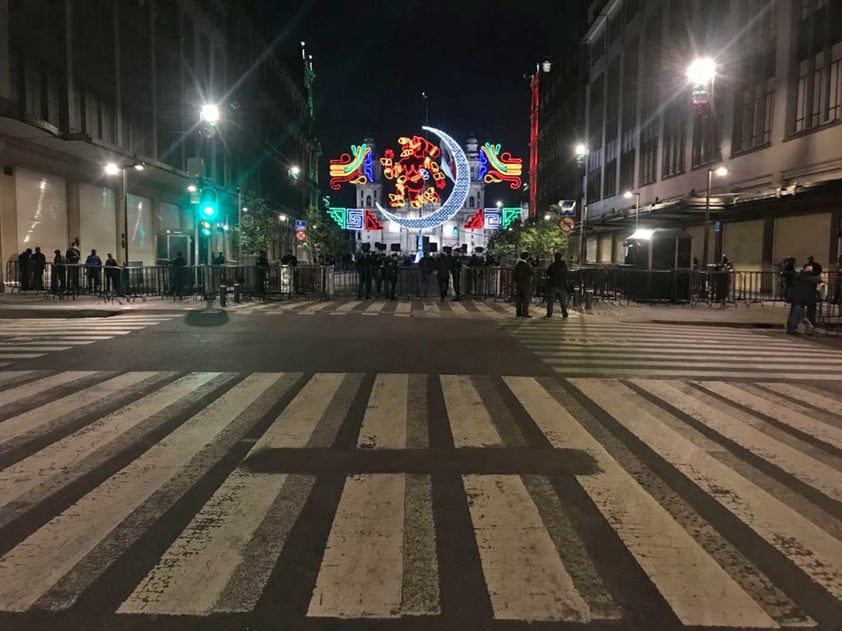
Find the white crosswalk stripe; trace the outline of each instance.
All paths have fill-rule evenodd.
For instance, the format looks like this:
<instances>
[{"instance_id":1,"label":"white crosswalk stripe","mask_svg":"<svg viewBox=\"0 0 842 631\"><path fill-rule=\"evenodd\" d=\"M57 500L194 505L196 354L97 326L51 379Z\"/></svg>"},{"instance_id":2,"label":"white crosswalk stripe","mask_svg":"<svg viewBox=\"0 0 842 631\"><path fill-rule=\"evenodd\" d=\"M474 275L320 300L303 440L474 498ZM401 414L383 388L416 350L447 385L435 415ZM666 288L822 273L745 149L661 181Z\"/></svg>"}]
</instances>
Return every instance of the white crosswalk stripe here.
<instances>
[{"instance_id":1,"label":"white crosswalk stripe","mask_svg":"<svg viewBox=\"0 0 842 631\"><path fill-rule=\"evenodd\" d=\"M455 590L479 589L491 616L465 623L476 628L497 620L671 627L673 619L688 627L772 629L829 625L842 602L842 421L833 384L804 386L777 377L757 383L651 379L437 376L401 374L297 373L42 372L0 371L0 442L0 495L0 627L12 612L25 616L87 607L119 629L121 616L251 616L267 607L288 606L290 614L322 621L451 616ZM642 620L629 590L648 590L660 600ZM123 582L108 600L95 596L105 580ZM461 532L459 566L448 558L453 532ZM278 588L303 582L299 589L279 596ZM759 394L779 392L770 402Z\"/></svg>"},{"instance_id":2,"label":"white crosswalk stripe","mask_svg":"<svg viewBox=\"0 0 842 631\"><path fill-rule=\"evenodd\" d=\"M276 315L346 315L443 318L510 320L514 314L512 306L502 301L475 301L468 299L460 301L449 300L444 303L434 299L422 299L389 301L381 300L353 300L337 298L321 302L310 302L296 301L238 305L231 309L233 313L249 315L253 314ZM544 311L534 306L532 312L534 316L543 315Z\"/></svg>"},{"instance_id":3,"label":"white crosswalk stripe","mask_svg":"<svg viewBox=\"0 0 842 631\"><path fill-rule=\"evenodd\" d=\"M16 360L38 359L50 353L66 351L72 348L132 333L167 321L179 316L175 314L127 314L106 317L78 318L33 318L0 320L0 359L12 363Z\"/></svg>"},{"instance_id":4,"label":"white crosswalk stripe","mask_svg":"<svg viewBox=\"0 0 842 631\"><path fill-rule=\"evenodd\" d=\"M689 378L727 378L823 380L836 380L842 367L842 351L786 336L782 330L762 332L724 327L570 320L565 322L503 323L508 331L526 347L562 376L671 377L677 371Z\"/></svg>"}]
</instances>

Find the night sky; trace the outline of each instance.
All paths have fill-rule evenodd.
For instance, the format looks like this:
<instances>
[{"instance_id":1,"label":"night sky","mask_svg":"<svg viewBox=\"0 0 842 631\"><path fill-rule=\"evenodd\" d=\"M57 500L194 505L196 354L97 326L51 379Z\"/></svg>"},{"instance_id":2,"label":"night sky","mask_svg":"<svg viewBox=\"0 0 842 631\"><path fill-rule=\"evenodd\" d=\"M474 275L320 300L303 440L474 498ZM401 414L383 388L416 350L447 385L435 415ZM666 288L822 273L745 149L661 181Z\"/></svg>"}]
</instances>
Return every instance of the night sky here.
<instances>
[{"instance_id":1,"label":"night sky","mask_svg":"<svg viewBox=\"0 0 842 631\"><path fill-rule=\"evenodd\" d=\"M286 30L277 52L292 55L301 39L307 42L308 52L314 56L317 132L323 147L322 181L326 188L327 161L370 135L376 139L379 155L386 146L395 147L397 136L417 133L424 120L422 90L428 94L430 124L442 128L462 143L471 132L481 141L499 142L516 157L522 157L526 172L529 128L529 83L522 75L532 73L540 60L574 54L585 28L586 0L372 0L368 1L318 0L296 3L262 0L259 4L270 38ZM506 188L501 186L500 195L506 202L520 202L519 198L506 199ZM334 204L352 192L334 193Z\"/></svg>"}]
</instances>

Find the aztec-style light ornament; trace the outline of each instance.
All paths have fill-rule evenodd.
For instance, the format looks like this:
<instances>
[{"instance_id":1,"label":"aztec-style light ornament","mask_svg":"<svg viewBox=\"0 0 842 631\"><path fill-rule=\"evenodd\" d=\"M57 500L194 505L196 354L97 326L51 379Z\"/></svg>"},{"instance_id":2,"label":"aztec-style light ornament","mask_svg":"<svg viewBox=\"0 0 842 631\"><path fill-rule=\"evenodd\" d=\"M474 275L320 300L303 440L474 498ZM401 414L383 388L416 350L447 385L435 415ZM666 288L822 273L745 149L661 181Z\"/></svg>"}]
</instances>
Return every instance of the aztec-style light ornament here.
<instances>
[{"instance_id":1,"label":"aztec-style light ornament","mask_svg":"<svg viewBox=\"0 0 842 631\"><path fill-rule=\"evenodd\" d=\"M488 184L508 182L511 189L516 190L521 187L522 163L521 159L512 157L509 151L500 153L501 145L497 144L486 143L480 148L479 159L478 181Z\"/></svg>"},{"instance_id":2,"label":"aztec-style light ornament","mask_svg":"<svg viewBox=\"0 0 842 631\"><path fill-rule=\"evenodd\" d=\"M474 214L464 225L464 229L485 229L489 230L506 229L521 215L522 209L517 207L498 208L494 207L490 208L480 208Z\"/></svg>"},{"instance_id":3,"label":"aztec-style light ornament","mask_svg":"<svg viewBox=\"0 0 842 631\"><path fill-rule=\"evenodd\" d=\"M425 126L423 129L430 132L439 137L452 156L455 168L454 181L454 188L438 210L424 217L412 218L401 217L385 209L378 203L376 208L388 219L408 229L419 230L438 226L449 220L458 213L460 209L464 207L469 191L471 177L469 164L462 148L454 139L444 132L434 128ZM434 173L440 176L441 187L444 186L444 174L439 170ZM384 176L387 165L381 161L384 165Z\"/></svg>"},{"instance_id":4,"label":"aztec-style light ornament","mask_svg":"<svg viewBox=\"0 0 842 631\"><path fill-rule=\"evenodd\" d=\"M374 181L373 160L372 148L366 144L350 146L353 156L346 153L341 154L340 158L330 160L329 169L330 180L329 185L332 190L339 190L342 183L365 184Z\"/></svg>"},{"instance_id":5,"label":"aztec-style light ornament","mask_svg":"<svg viewBox=\"0 0 842 631\"><path fill-rule=\"evenodd\" d=\"M383 230L383 224L374 214L371 209L349 208L340 208L332 207L328 209L328 213L335 222L344 230L360 231Z\"/></svg>"},{"instance_id":6,"label":"aztec-style light ornament","mask_svg":"<svg viewBox=\"0 0 842 631\"><path fill-rule=\"evenodd\" d=\"M384 179L395 181L396 192L389 194L389 206L394 207L403 207L408 200L412 208L420 208L427 204L435 204L442 201L436 189L445 187L445 176L436 160L441 154L440 148L421 136L399 137L400 154L396 159L394 150L387 149L380 161L383 168Z\"/></svg>"}]
</instances>

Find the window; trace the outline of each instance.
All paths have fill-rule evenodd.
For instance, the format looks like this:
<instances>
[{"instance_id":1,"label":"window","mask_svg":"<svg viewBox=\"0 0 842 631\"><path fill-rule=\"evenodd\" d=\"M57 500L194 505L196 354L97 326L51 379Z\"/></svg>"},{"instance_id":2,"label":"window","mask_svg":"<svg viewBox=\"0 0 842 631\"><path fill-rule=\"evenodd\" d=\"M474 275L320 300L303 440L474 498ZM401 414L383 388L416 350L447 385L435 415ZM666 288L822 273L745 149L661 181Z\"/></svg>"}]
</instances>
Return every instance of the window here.
<instances>
[{"instance_id":1,"label":"window","mask_svg":"<svg viewBox=\"0 0 842 631\"><path fill-rule=\"evenodd\" d=\"M591 65L595 65L600 58L601 58L604 53L605 47L605 33L603 30L598 37L591 43L591 47L590 51L591 55Z\"/></svg>"},{"instance_id":2,"label":"window","mask_svg":"<svg viewBox=\"0 0 842 631\"><path fill-rule=\"evenodd\" d=\"M636 15L638 13L640 0L626 0L623 5L623 11L626 23L630 22Z\"/></svg>"},{"instance_id":3,"label":"window","mask_svg":"<svg viewBox=\"0 0 842 631\"><path fill-rule=\"evenodd\" d=\"M662 168L662 177L674 176L683 173L685 169L686 129L686 121L687 113L683 101L677 100L670 105L665 113Z\"/></svg>"},{"instance_id":4,"label":"window","mask_svg":"<svg viewBox=\"0 0 842 631\"><path fill-rule=\"evenodd\" d=\"M619 100L620 92L620 59L617 55L610 64L607 76L606 95L605 156L605 168L603 198L607 198L616 194L617 178L617 161L619 149L618 129L620 104Z\"/></svg>"},{"instance_id":5,"label":"window","mask_svg":"<svg viewBox=\"0 0 842 631\"><path fill-rule=\"evenodd\" d=\"M625 46L623 64L622 83L621 142L620 169L620 190L635 189L635 169L637 122L637 107L638 93L639 45L636 39Z\"/></svg>"},{"instance_id":6,"label":"window","mask_svg":"<svg viewBox=\"0 0 842 631\"><path fill-rule=\"evenodd\" d=\"M602 157L603 131L604 87L605 77L601 73L591 84L588 123L589 148L588 161L587 192L589 203L597 201L601 198Z\"/></svg>"},{"instance_id":7,"label":"window","mask_svg":"<svg viewBox=\"0 0 842 631\"><path fill-rule=\"evenodd\" d=\"M609 18L608 27L608 43L609 45L615 41L619 37L621 22L619 12L617 12Z\"/></svg>"},{"instance_id":8,"label":"window","mask_svg":"<svg viewBox=\"0 0 842 631\"><path fill-rule=\"evenodd\" d=\"M474 208L475 206L475 200L474 196L470 196L469 199L469 208Z\"/></svg>"},{"instance_id":9,"label":"window","mask_svg":"<svg viewBox=\"0 0 842 631\"><path fill-rule=\"evenodd\" d=\"M662 15L658 12L650 15L646 23L643 54L644 62L642 69L640 89L641 97L641 128L639 174L640 185L650 184L657 180L657 156L659 140L660 110L659 84L662 34Z\"/></svg>"},{"instance_id":10,"label":"window","mask_svg":"<svg viewBox=\"0 0 842 631\"><path fill-rule=\"evenodd\" d=\"M719 116L714 113L707 115L694 113L691 160L693 169L707 165L720 159L719 134Z\"/></svg>"},{"instance_id":11,"label":"window","mask_svg":"<svg viewBox=\"0 0 842 631\"><path fill-rule=\"evenodd\" d=\"M367 195L365 201L365 206L366 208L370 208L372 205L372 199L371 195Z\"/></svg>"}]
</instances>

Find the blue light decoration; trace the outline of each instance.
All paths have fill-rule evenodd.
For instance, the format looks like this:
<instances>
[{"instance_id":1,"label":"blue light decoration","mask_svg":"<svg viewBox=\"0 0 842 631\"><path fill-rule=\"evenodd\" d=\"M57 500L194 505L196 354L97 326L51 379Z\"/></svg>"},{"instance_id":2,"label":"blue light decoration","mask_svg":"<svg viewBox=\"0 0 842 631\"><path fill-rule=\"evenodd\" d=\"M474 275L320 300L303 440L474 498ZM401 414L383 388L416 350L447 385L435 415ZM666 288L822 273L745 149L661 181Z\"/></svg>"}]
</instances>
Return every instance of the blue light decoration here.
<instances>
[{"instance_id":1,"label":"blue light decoration","mask_svg":"<svg viewBox=\"0 0 842 631\"><path fill-rule=\"evenodd\" d=\"M484 227L487 229L500 229L502 226L502 216L500 211L496 209L483 209Z\"/></svg>"},{"instance_id":2,"label":"blue light decoration","mask_svg":"<svg viewBox=\"0 0 842 631\"><path fill-rule=\"evenodd\" d=\"M346 230L362 231L364 227L364 209L355 208L346 210Z\"/></svg>"}]
</instances>

